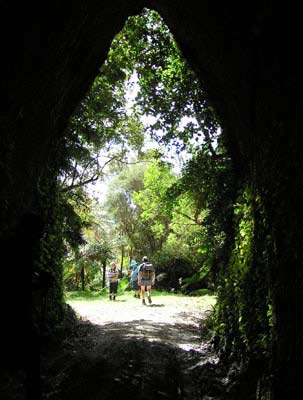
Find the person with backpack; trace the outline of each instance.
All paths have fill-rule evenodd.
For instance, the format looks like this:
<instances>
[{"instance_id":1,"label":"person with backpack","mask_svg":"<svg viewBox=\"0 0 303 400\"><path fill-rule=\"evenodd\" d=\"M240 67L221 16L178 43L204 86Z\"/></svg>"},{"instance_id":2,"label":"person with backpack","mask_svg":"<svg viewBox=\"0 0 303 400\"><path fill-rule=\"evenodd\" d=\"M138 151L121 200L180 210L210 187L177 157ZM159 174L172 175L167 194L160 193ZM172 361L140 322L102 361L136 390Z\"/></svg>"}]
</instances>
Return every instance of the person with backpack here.
<instances>
[{"instance_id":1,"label":"person with backpack","mask_svg":"<svg viewBox=\"0 0 303 400\"><path fill-rule=\"evenodd\" d=\"M121 272L117 267L116 263L113 260L110 264L110 268L107 272L107 274L106 274L109 285L109 300L116 300L117 291L118 287L119 279L121 276Z\"/></svg>"},{"instance_id":2,"label":"person with backpack","mask_svg":"<svg viewBox=\"0 0 303 400\"><path fill-rule=\"evenodd\" d=\"M138 275L139 267L138 263L134 260L132 260L130 264L131 272L130 278L131 286L134 291L134 297L136 298L140 298L140 288L138 285Z\"/></svg>"},{"instance_id":3,"label":"person with backpack","mask_svg":"<svg viewBox=\"0 0 303 400\"><path fill-rule=\"evenodd\" d=\"M149 304L153 303L152 302L151 297L151 288L155 283L155 273L154 268L152 263L148 261L148 259L145 255L142 260L142 264L139 266L138 279L138 284L141 288L141 292L142 304L146 306L145 297L145 291L147 292L147 296Z\"/></svg>"}]
</instances>

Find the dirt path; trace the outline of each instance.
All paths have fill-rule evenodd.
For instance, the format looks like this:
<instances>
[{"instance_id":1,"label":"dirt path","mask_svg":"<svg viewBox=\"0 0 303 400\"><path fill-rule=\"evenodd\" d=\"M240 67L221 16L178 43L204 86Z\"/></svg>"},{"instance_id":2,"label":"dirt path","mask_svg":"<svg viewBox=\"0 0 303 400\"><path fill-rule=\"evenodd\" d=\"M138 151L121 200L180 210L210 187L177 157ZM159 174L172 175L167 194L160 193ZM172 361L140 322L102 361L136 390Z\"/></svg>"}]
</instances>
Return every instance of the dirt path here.
<instances>
[{"instance_id":1,"label":"dirt path","mask_svg":"<svg viewBox=\"0 0 303 400\"><path fill-rule=\"evenodd\" d=\"M170 296L154 297L152 305L142 306L140 299L133 298L130 294L128 296L124 296L114 302L105 300L96 302L70 302L70 304L81 317L101 327L106 331L115 324L120 336L136 338L143 338L149 341L161 341L162 343L173 344L178 347L190 350L199 348L201 344L199 330L201 321L205 319L206 313L210 308L210 303L214 304L214 300L208 298Z\"/></svg>"},{"instance_id":2,"label":"dirt path","mask_svg":"<svg viewBox=\"0 0 303 400\"><path fill-rule=\"evenodd\" d=\"M189 399L194 400L219 399L222 386L213 383L219 379L216 367L218 360L211 352L209 344L201 339L201 323L214 300L204 297L190 297L168 296L154 297L152 305L142 306L140 300L133 298L129 292L114 302L105 299L91 302L70 302L71 307L83 318L77 335L66 342L63 350L52 359L48 366L45 399L92 399L113 400L122 398L147 399Z\"/></svg>"}]
</instances>

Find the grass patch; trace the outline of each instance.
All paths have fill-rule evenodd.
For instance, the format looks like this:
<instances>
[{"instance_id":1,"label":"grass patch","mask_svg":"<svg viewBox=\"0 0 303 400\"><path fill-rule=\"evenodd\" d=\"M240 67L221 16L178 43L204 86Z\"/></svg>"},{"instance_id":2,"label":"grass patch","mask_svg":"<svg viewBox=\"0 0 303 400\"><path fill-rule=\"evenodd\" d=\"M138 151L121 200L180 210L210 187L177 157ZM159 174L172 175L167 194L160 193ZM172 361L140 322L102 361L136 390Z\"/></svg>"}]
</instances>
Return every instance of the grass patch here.
<instances>
[{"instance_id":1,"label":"grass patch","mask_svg":"<svg viewBox=\"0 0 303 400\"><path fill-rule=\"evenodd\" d=\"M100 300L101 298L106 296L107 294L106 292L94 291L85 291L79 290L77 291L66 291L65 294L65 300L68 301L91 301Z\"/></svg>"},{"instance_id":2,"label":"grass patch","mask_svg":"<svg viewBox=\"0 0 303 400\"><path fill-rule=\"evenodd\" d=\"M108 287L106 287L100 290L88 290L84 291L80 290L76 291L69 291L65 292L65 298L66 302L73 301L86 301L84 302L99 301L104 299L108 299L109 292ZM194 292L188 295L186 295L180 292L173 292L161 291L154 289L152 291L152 297L181 297L185 298L192 297L196 297L200 298L204 297L206 302L208 302L207 298L212 299L215 298L214 294L206 289L201 289ZM122 299L126 299L133 296L134 293L133 290L126 290L127 286L127 282L120 282L117 295ZM213 300L210 301L213 302Z\"/></svg>"},{"instance_id":3,"label":"grass patch","mask_svg":"<svg viewBox=\"0 0 303 400\"><path fill-rule=\"evenodd\" d=\"M208 295L212 296L215 294L209 291L210 290L203 288L205 289L199 289L190 293L189 295L192 296L203 296Z\"/></svg>"}]
</instances>

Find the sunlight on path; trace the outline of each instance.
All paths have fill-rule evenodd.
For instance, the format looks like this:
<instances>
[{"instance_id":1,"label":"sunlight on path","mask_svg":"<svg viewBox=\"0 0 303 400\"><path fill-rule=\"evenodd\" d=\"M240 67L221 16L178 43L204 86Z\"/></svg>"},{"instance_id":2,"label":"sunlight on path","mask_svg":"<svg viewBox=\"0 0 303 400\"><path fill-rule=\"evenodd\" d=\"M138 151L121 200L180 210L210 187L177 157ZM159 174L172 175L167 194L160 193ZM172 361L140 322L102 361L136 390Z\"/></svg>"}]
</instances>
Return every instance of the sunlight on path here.
<instances>
[{"instance_id":1,"label":"sunlight on path","mask_svg":"<svg viewBox=\"0 0 303 400\"><path fill-rule=\"evenodd\" d=\"M187 351L194 349L197 351L202 351L199 329L201 320L205 319L207 313L215 303L215 298L210 296L196 297L164 296L154 296L152 305L142 306L141 300L133 298L130 294L121 296L114 302L106 299L91 301L69 301L69 303L83 320L88 320L104 329L104 334L109 333L122 335L129 338L145 339L151 342L159 342L173 345Z\"/></svg>"},{"instance_id":2,"label":"sunlight on path","mask_svg":"<svg viewBox=\"0 0 303 400\"><path fill-rule=\"evenodd\" d=\"M119 296L116 301L110 301L106 299L98 300L92 302L78 301L70 301L68 302L81 317L90 321L95 324L102 325L105 323L118 322L126 322L138 320L144 320L152 322L165 323L171 324L180 323L197 324L199 320L205 318L205 314L215 303L215 299L209 296L197 297L161 296L157 296L152 299L153 303L150 305L143 306L140 299L136 299L128 295Z\"/></svg>"}]
</instances>

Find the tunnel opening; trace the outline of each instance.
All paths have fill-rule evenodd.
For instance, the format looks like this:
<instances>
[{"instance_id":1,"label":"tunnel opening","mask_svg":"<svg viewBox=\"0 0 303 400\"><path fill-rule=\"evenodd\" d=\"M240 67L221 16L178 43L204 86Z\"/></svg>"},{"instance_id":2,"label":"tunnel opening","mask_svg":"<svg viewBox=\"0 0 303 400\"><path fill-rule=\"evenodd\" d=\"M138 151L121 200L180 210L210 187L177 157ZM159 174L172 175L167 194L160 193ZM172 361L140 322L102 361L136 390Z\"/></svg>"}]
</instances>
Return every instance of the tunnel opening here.
<instances>
[{"instance_id":1,"label":"tunnel opening","mask_svg":"<svg viewBox=\"0 0 303 400\"><path fill-rule=\"evenodd\" d=\"M100 217L104 220L111 220L118 229L107 230L95 221L90 241L87 229L85 246L68 260L69 285L98 286L100 263L102 259L102 293L106 293L106 263L114 258L122 270L126 257L129 262L151 253L159 274L168 278L166 289L180 291L189 294L207 289L215 290L219 301L210 323L214 335L213 343L227 361L244 362L243 370L249 371L253 383L247 390L256 392L261 380L264 384L258 391L264 393L270 389L266 377L271 348L272 312L271 296L268 292L269 278L259 279L260 271L267 266L266 261L254 256L254 252L271 256L272 246L270 231L259 222L265 215L264 205L248 179L236 173L232 158L219 127L218 119L195 75L187 66L169 32L157 13L146 10L139 16L131 17L123 30L115 38L109 56L91 90L71 120L70 132L77 134L76 145L84 148L84 163L88 166L87 149L91 144L95 152L93 157L97 161L89 179L83 167L79 174L83 156L80 151L62 180L67 185L64 192L81 187L81 183L96 180L100 171L105 174L98 154L100 143L107 147L105 164L114 173L119 171L104 208L110 209L111 213ZM183 165L183 172L174 177L159 148L153 154L144 150L143 130L169 149L174 147L179 158L184 154L192 159ZM137 87L132 109L125 101L126 88L130 85ZM136 151L137 155L128 161L130 146ZM111 248L110 237L119 244ZM78 207L80 203L80 192L76 192ZM140 164L138 168L123 165L129 164ZM257 223L260 228L257 236L255 230ZM151 164L145 170L144 163ZM192 224L185 224L186 218ZM143 237L149 238L145 244Z\"/></svg>"},{"instance_id":2,"label":"tunnel opening","mask_svg":"<svg viewBox=\"0 0 303 400\"><path fill-rule=\"evenodd\" d=\"M93 85L70 120L63 143L65 153L59 178L59 192L74 210L78 209L78 215L85 207L95 211L83 216L83 227L90 224L95 231L86 233L86 244L75 257L81 264L71 277L69 286L77 288L85 286L85 268L87 272L87 285L95 278L89 276L89 262L102 259L109 262L111 258L118 259L117 263L122 271L125 259L127 268L134 257L140 261L144 254L152 253L159 260L166 257L166 262L170 259L171 269L189 265L189 276L207 275L215 261L206 258L205 253L212 253L212 259L219 250L218 244L213 243L214 249L191 237L203 235L201 229L207 230L210 220L218 217L210 217L210 194L201 186L211 186L210 192L216 193L215 183L211 183L211 174L222 175L213 179L222 179L221 197L231 197L232 167L217 118L194 74L188 66L168 29L157 13L146 10L140 15L130 18L125 27L115 38L107 59ZM106 190L105 180L113 180L112 176L118 176L111 185L107 199L101 191L103 206L93 204L84 196L91 196L95 186L91 185L87 192L87 184L102 183L101 190ZM81 244L81 234L77 237L65 235L65 241L72 254L71 261L75 263L74 245ZM168 279L171 283L170 289L179 288L181 275L172 271ZM188 252L200 254L199 260L191 261ZM164 245L172 247L165 256L160 254ZM217 242L225 240L218 227ZM205 263L205 270L202 274L196 266ZM183 243L189 248L183 248L184 254L178 249ZM102 284L104 288L105 277L102 271ZM103 212L96 216L98 206ZM120 241L119 250L112 251ZM199 181L194 183L193 173ZM165 238L171 235L169 244ZM144 243L144 236L149 239ZM200 184L204 178L205 185ZM157 180L162 182L156 186ZM183 218L178 220L177 214ZM198 194L199 183L201 188Z\"/></svg>"},{"instance_id":3,"label":"tunnel opening","mask_svg":"<svg viewBox=\"0 0 303 400\"><path fill-rule=\"evenodd\" d=\"M302 171L302 156L297 145L300 141L300 124L299 107L292 107L290 99L298 97L298 84L301 80L300 63L288 63L295 53L298 35L295 14L267 5L256 10L251 8L243 10L242 18L238 18L236 7L223 6L217 10L207 1L201 5L203 12L190 3L186 7L177 1L173 9L164 1L153 5L164 17L201 80L204 78L222 122L236 171L237 179L246 186L236 203L236 219L239 223L235 236L239 252L233 249L229 267L220 286L222 303L216 314L224 320L218 340L220 346L231 353L241 347L253 352L258 370L258 360L269 360L272 391L274 400L289 396L300 399L300 384L299 367L302 356L301 257L302 221L300 215ZM21 6L16 15L10 4L3 8L5 35L10 37L3 47L5 56L3 80L7 101L1 119L5 128L1 149L1 171L4 177L1 189L1 252L9 261L9 268L3 268L3 279L7 284L2 294L5 300L10 296L9 288L13 285L16 291L17 302L4 308L5 338L3 346L4 368L15 369L21 366L26 369L30 387L39 374L39 336L36 329L40 322L34 319L32 310L53 307L45 302L47 291L57 288L57 296L51 296L52 301L62 293L60 273L50 274L46 271L35 275L36 263L40 256L39 247L47 229L54 226L55 212L41 206L41 199L54 200L58 164L51 167L52 147L61 151L57 145L67 119L97 69L99 53L105 55L110 40L128 15L135 14L142 8L142 4L122 6L118 0L100 10L92 0L86 6L77 4L71 16L68 7L49 3L44 11ZM44 180L52 174L55 178L46 188ZM53 317L63 318L63 313L54 312ZM243 269L244 260L249 260L248 269ZM25 332L22 336L18 335L20 324ZM287 30L279 27L289 22ZM79 55L83 62L77 66ZM235 314L229 319L231 309ZM21 316L17 323L15 315ZM58 27L52 26L55 19ZM262 383L259 378L258 389Z\"/></svg>"},{"instance_id":4,"label":"tunnel opening","mask_svg":"<svg viewBox=\"0 0 303 400\"><path fill-rule=\"evenodd\" d=\"M232 170L230 160L221 137L219 123L194 74L188 66L167 27L156 12L145 9L140 15L129 18L124 29L114 39L106 61L91 88L71 118L63 141L68 157L63 152L65 162L58 179L59 191L67 203L72 207L82 232L71 235L74 227L70 225L63 239L68 251L64 262L65 266L63 283L68 288L67 295L70 304L83 312L82 306L76 300L90 293L89 297L108 298L108 289L105 284L109 261L115 259L120 269L128 269L119 286L123 286L123 292L131 293L129 264L136 259L140 260L144 254L149 254L156 267L157 288L171 292L198 295L214 289L219 263L227 262L227 249L231 236L225 241L226 223L207 233L207 227L213 226L220 218L208 203L215 203L221 181L221 197L231 198ZM129 323L129 335L136 337L136 331L141 330L146 341L165 343L161 333L150 337L144 330L148 324L156 330L164 323L171 336L179 328L172 328L161 313L163 321L146 320L141 310L132 305L137 312L136 318ZM103 205L97 200L93 205L86 190L87 184L106 178L107 171L116 176ZM109 306L109 313L119 313L116 330L122 329L119 335L123 337L122 321L130 308ZM153 309L167 306L160 291L153 299ZM123 296L120 289L115 299L116 303L130 301L129 296ZM182 343L183 351L194 351L191 344ZM202 181L211 188L197 190ZM99 312L107 314L102 302ZM174 395L181 390L177 385L173 391ZM210 244L209 235L217 237ZM82 293L69 292L81 288ZM148 134L149 142L145 145L144 140ZM180 326L185 338L186 329ZM157 356L161 358L160 347ZM52 239L56 233L50 232ZM126 361L121 357L121 365ZM131 93L130 86L136 93ZM127 378L127 367L124 371Z\"/></svg>"}]
</instances>

